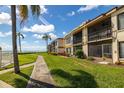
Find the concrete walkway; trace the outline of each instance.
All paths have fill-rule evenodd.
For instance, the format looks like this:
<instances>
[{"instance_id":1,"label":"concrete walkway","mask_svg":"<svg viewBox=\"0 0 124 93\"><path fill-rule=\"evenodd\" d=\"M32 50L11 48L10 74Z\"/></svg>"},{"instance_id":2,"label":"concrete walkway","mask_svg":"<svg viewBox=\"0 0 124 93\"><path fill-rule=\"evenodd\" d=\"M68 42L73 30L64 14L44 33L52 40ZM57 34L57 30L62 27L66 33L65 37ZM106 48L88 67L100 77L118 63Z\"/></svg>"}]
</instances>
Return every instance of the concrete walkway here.
<instances>
[{"instance_id":1,"label":"concrete walkway","mask_svg":"<svg viewBox=\"0 0 124 93\"><path fill-rule=\"evenodd\" d=\"M8 69L0 71L0 75L1 74L11 71L14 71L14 68L9 68L11 69ZM34 65L34 63L30 63L32 64L28 64L20 66L20 68L24 68L29 67Z\"/></svg>"},{"instance_id":2,"label":"concrete walkway","mask_svg":"<svg viewBox=\"0 0 124 93\"><path fill-rule=\"evenodd\" d=\"M29 81L27 85L27 88L51 88L55 87L54 84L54 82L50 73L48 69L47 65L44 60L42 56L38 56L38 57L34 66L34 68L31 76Z\"/></svg>"},{"instance_id":3,"label":"concrete walkway","mask_svg":"<svg viewBox=\"0 0 124 93\"><path fill-rule=\"evenodd\" d=\"M0 88L14 88L14 87L0 80Z\"/></svg>"},{"instance_id":4,"label":"concrete walkway","mask_svg":"<svg viewBox=\"0 0 124 93\"><path fill-rule=\"evenodd\" d=\"M8 84L1 80L0 81L0 88L14 88L14 87ZM14 68L10 68L10 69L0 71L0 74L2 74L6 73L10 71L14 71ZM30 63L32 64L28 64L21 66L20 67L20 68L24 68L29 67L34 65L34 63Z\"/></svg>"}]
</instances>

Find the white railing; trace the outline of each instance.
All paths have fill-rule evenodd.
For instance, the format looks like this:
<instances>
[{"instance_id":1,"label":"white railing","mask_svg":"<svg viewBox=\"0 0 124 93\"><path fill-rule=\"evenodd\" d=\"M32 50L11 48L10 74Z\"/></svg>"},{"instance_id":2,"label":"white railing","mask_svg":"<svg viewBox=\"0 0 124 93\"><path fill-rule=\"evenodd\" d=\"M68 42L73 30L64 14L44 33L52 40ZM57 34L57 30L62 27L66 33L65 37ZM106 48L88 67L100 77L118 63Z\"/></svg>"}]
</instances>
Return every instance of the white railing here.
<instances>
[{"instance_id":1,"label":"white railing","mask_svg":"<svg viewBox=\"0 0 124 93\"><path fill-rule=\"evenodd\" d=\"M12 52L8 51L0 51L0 67L4 67L8 65L13 63L13 56Z\"/></svg>"}]
</instances>

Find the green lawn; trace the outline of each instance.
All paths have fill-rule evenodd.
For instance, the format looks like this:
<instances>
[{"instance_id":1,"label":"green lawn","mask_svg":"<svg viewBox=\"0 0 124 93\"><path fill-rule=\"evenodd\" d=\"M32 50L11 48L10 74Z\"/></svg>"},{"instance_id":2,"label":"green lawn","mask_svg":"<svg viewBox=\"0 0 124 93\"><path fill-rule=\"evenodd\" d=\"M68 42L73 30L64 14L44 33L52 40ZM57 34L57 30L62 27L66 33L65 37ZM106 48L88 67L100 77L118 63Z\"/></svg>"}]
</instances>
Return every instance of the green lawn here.
<instances>
[{"instance_id":1,"label":"green lawn","mask_svg":"<svg viewBox=\"0 0 124 93\"><path fill-rule=\"evenodd\" d=\"M19 59L19 65L21 66L22 65L29 64L35 62L37 58L37 54L32 54L28 53L26 54L25 52L24 54L20 54L18 55ZM6 69L14 67L13 66L13 64L11 64L5 67ZM0 69L0 70L4 70L2 69Z\"/></svg>"},{"instance_id":2,"label":"green lawn","mask_svg":"<svg viewBox=\"0 0 124 93\"><path fill-rule=\"evenodd\" d=\"M95 64L87 60L83 60L74 58L66 58L58 56L49 55L45 53L42 54L46 61L52 75L54 80L55 80L57 88L58 87L89 87L87 88L93 87L91 88L98 87L102 88L106 87L107 88L124 87L124 67L118 67L114 66L106 65Z\"/></svg>"},{"instance_id":3,"label":"green lawn","mask_svg":"<svg viewBox=\"0 0 124 93\"><path fill-rule=\"evenodd\" d=\"M1 80L17 88L25 88L27 85L27 83L30 78L31 72L32 74L33 66L32 66L25 68L21 69L21 73L17 74L16 74L13 72L8 72L0 75L0 80Z\"/></svg>"},{"instance_id":4,"label":"green lawn","mask_svg":"<svg viewBox=\"0 0 124 93\"><path fill-rule=\"evenodd\" d=\"M124 67L120 67L109 65L104 65L96 64L87 60L85 60L74 58L68 58L60 56L49 55L45 53L37 53L35 54L23 54L19 55L20 57L20 62L25 63L30 63L35 61L37 56L38 55L42 55L44 58L49 68L57 87L89 87L87 88L93 87L91 88L97 87L104 88L106 87L113 88L117 87L118 88L124 87ZM17 75L12 72L10 72L0 75L0 80L2 80L14 86L15 87L26 87L27 82L32 71L33 67L28 67L30 68L26 68L20 71L22 73ZM32 56L29 56L30 55ZM30 61L31 60L33 61Z\"/></svg>"}]
</instances>

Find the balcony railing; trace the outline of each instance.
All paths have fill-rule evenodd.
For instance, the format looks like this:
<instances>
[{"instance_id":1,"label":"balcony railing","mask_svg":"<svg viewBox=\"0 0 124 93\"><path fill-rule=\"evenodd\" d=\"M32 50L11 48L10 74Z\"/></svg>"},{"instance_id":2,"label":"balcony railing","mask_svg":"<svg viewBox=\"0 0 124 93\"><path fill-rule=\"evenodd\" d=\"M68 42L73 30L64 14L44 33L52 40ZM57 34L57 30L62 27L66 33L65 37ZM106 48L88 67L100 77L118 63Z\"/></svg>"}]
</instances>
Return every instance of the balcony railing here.
<instances>
[{"instance_id":1,"label":"balcony railing","mask_svg":"<svg viewBox=\"0 0 124 93\"><path fill-rule=\"evenodd\" d=\"M100 40L101 39L110 38L112 35L111 29L110 28L106 28L106 29L101 30L97 32L91 33L88 35L88 41Z\"/></svg>"},{"instance_id":2,"label":"balcony railing","mask_svg":"<svg viewBox=\"0 0 124 93\"><path fill-rule=\"evenodd\" d=\"M82 41L82 37L77 37L79 38L74 38L73 40L73 44L81 43Z\"/></svg>"}]
</instances>

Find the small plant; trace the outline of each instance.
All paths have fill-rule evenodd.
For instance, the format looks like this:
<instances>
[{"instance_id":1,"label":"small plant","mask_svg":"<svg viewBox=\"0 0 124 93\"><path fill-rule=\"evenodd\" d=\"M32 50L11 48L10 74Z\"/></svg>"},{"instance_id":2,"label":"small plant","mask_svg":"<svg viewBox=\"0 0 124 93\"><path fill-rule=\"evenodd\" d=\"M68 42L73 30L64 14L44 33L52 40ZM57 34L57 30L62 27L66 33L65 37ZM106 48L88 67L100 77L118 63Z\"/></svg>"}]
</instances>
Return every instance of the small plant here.
<instances>
[{"instance_id":1,"label":"small plant","mask_svg":"<svg viewBox=\"0 0 124 93\"><path fill-rule=\"evenodd\" d=\"M76 56L77 58L81 58L81 59L85 58L84 54L82 50L77 50L76 52Z\"/></svg>"},{"instance_id":2,"label":"small plant","mask_svg":"<svg viewBox=\"0 0 124 93\"><path fill-rule=\"evenodd\" d=\"M118 61L114 63L117 65L120 65L122 63Z\"/></svg>"},{"instance_id":3,"label":"small plant","mask_svg":"<svg viewBox=\"0 0 124 93\"><path fill-rule=\"evenodd\" d=\"M50 53L53 55L57 55L57 53L53 52Z\"/></svg>"},{"instance_id":4,"label":"small plant","mask_svg":"<svg viewBox=\"0 0 124 93\"><path fill-rule=\"evenodd\" d=\"M65 54L67 55L65 56L70 57L70 54L68 53Z\"/></svg>"},{"instance_id":5,"label":"small plant","mask_svg":"<svg viewBox=\"0 0 124 93\"><path fill-rule=\"evenodd\" d=\"M103 61L106 60L106 57L102 56L104 57L102 57Z\"/></svg>"},{"instance_id":6,"label":"small plant","mask_svg":"<svg viewBox=\"0 0 124 93\"><path fill-rule=\"evenodd\" d=\"M86 59L91 61L95 60L92 56L90 56Z\"/></svg>"}]
</instances>

